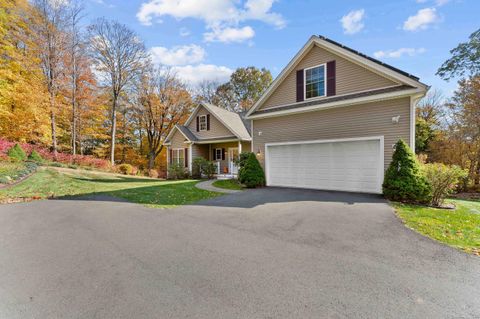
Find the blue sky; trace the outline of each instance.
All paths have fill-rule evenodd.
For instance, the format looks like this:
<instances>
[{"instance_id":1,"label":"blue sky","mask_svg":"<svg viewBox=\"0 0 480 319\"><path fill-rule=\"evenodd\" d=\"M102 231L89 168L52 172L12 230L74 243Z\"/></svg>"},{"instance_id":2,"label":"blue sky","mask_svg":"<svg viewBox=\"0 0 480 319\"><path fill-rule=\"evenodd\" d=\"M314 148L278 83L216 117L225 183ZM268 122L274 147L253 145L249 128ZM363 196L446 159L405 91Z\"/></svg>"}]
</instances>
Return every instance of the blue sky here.
<instances>
[{"instance_id":1,"label":"blue sky","mask_svg":"<svg viewBox=\"0 0 480 319\"><path fill-rule=\"evenodd\" d=\"M480 0L408 0L398 1L358 0L354 1L340 0L335 1L313 0L291 1L279 0L86 0L87 22L99 16L120 21L136 31L144 40L156 62L174 67L185 80L194 84L204 79L223 81L228 78L229 73L237 67L246 66L267 67L275 77L308 39L313 34L321 34L406 71L420 77L423 82L441 90L449 97L456 86L456 81L446 82L435 76L436 69L449 57L449 51L460 42L466 41L469 35L480 27L478 15L480 8Z\"/></svg>"}]
</instances>

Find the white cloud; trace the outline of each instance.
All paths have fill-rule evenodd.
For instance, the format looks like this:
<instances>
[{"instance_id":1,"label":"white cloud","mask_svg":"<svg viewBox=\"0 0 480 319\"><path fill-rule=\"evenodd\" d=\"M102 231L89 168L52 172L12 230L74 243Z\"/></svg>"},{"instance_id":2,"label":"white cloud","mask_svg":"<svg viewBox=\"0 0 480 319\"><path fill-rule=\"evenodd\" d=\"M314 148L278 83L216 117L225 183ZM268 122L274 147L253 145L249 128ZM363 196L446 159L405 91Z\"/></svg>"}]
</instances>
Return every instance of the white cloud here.
<instances>
[{"instance_id":1,"label":"white cloud","mask_svg":"<svg viewBox=\"0 0 480 319\"><path fill-rule=\"evenodd\" d=\"M395 50L382 51L377 51L374 53L374 57L379 58L399 58L403 56L404 55L413 56L424 53L426 51L425 48L402 48Z\"/></svg>"},{"instance_id":2,"label":"white cloud","mask_svg":"<svg viewBox=\"0 0 480 319\"><path fill-rule=\"evenodd\" d=\"M179 34L181 35L179 36L185 37L190 35L190 31L187 28L183 27L180 30Z\"/></svg>"},{"instance_id":3,"label":"white cloud","mask_svg":"<svg viewBox=\"0 0 480 319\"><path fill-rule=\"evenodd\" d=\"M193 64L202 62L205 58L206 54L205 50L201 47L194 44L189 45L177 46L170 49L163 47L152 47L150 50L150 55L151 53L153 63L157 64L170 65L168 66L178 65Z\"/></svg>"},{"instance_id":4,"label":"white cloud","mask_svg":"<svg viewBox=\"0 0 480 319\"><path fill-rule=\"evenodd\" d=\"M205 58L206 54L205 50L201 47L197 45L191 44L193 45L177 46L170 49L163 47L158 46L150 48L150 53L152 57L152 61L156 64L161 64L171 66L185 65L190 64L194 64L202 62Z\"/></svg>"},{"instance_id":5,"label":"white cloud","mask_svg":"<svg viewBox=\"0 0 480 319\"><path fill-rule=\"evenodd\" d=\"M203 81L215 81L221 83L227 82L234 70L224 66L220 66L209 64L200 64L198 65L188 65L175 67L171 68L176 72L177 76L188 84L195 86L199 84Z\"/></svg>"},{"instance_id":6,"label":"white cloud","mask_svg":"<svg viewBox=\"0 0 480 319\"><path fill-rule=\"evenodd\" d=\"M235 24L247 20L259 20L273 25L277 27L283 27L285 22L280 14L270 12L272 5L275 0L248 0L243 7L236 6L240 1L232 0L149 0L142 4L137 14L139 21L144 24L152 24L152 17L159 17L169 15L177 19L194 18L203 20L209 25L217 25L222 23Z\"/></svg>"},{"instance_id":7,"label":"white cloud","mask_svg":"<svg viewBox=\"0 0 480 319\"><path fill-rule=\"evenodd\" d=\"M364 25L362 21L364 17L365 12L364 8L359 10L355 10L350 12L346 15L341 18L340 21L344 30L345 35L346 34L353 34L357 33L363 29Z\"/></svg>"},{"instance_id":8,"label":"white cloud","mask_svg":"<svg viewBox=\"0 0 480 319\"><path fill-rule=\"evenodd\" d=\"M141 5L136 17L143 25L152 25L154 18L157 22L162 16L170 16L180 20L190 18L201 20L205 22L208 33L231 33L234 29L242 31L245 39L252 38L246 36L247 29L250 34L254 30L250 27L239 28L239 24L246 21L252 20L264 22L278 28L284 27L286 23L281 15L271 11L273 4L276 0L247 0L245 3L237 0L148 0ZM216 39L220 39L220 36L215 36Z\"/></svg>"},{"instance_id":9,"label":"white cloud","mask_svg":"<svg viewBox=\"0 0 480 319\"><path fill-rule=\"evenodd\" d=\"M436 0L435 2L437 6L441 6L445 5L451 1L449 0Z\"/></svg>"},{"instance_id":10,"label":"white cloud","mask_svg":"<svg viewBox=\"0 0 480 319\"><path fill-rule=\"evenodd\" d=\"M223 29L221 28L215 28L210 32L204 33L204 37L205 41L210 42L222 42L226 43L235 42L242 42L249 39L253 38L255 34L254 30L250 26L246 26L242 28L234 28L228 27Z\"/></svg>"},{"instance_id":11,"label":"white cloud","mask_svg":"<svg viewBox=\"0 0 480 319\"><path fill-rule=\"evenodd\" d=\"M439 18L436 12L436 8L425 8L419 10L416 15L411 16L404 22L403 29L407 31L411 31L422 30L427 29L430 25L439 21Z\"/></svg>"},{"instance_id":12,"label":"white cloud","mask_svg":"<svg viewBox=\"0 0 480 319\"><path fill-rule=\"evenodd\" d=\"M434 0L435 5L437 6L441 6L445 5L451 1L452 0ZM416 0L416 2L421 4L429 2L429 0Z\"/></svg>"}]
</instances>

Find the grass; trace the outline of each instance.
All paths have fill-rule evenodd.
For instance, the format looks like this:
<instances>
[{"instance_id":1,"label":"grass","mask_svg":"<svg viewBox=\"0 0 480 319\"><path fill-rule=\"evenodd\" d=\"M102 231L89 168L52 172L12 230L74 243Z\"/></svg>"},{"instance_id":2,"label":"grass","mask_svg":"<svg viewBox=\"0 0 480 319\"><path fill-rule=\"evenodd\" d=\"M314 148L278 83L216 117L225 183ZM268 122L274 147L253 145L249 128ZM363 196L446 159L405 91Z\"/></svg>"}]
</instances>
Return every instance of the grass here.
<instances>
[{"instance_id":1,"label":"grass","mask_svg":"<svg viewBox=\"0 0 480 319\"><path fill-rule=\"evenodd\" d=\"M410 228L426 236L446 244L463 250L469 253L480 255L480 201L452 200L447 201L456 205L456 208L451 210L434 208L407 204L394 203L397 214L405 223Z\"/></svg>"},{"instance_id":2,"label":"grass","mask_svg":"<svg viewBox=\"0 0 480 319\"><path fill-rule=\"evenodd\" d=\"M106 195L124 199L151 207L168 208L191 203L204 199L211 198L220 194L199 189L194 186L198 181L194 180L164 181L155 179L120 175L100 172L59 168L41 168L37 173L24 181L9 188L0 189L0 202L8 202L20 199L32 199L58 198L85 195Z\"/></svg>"},{"instance_id":3,"label":"grass","mask_svg":"<svg viewBox=\"0 0 480 319\"><path fill-rule=\"evenodd\" d=\"M234 190L241 190L243 189L240 183L235 179L228 179L224 180L218 180L214 182L213 183L212 185L216 187L225 189Z\"/></svg>"},{"instance_id":4,"label":"grass","mask_svg":"<svg viewBox=\"0 0 480 319\"><path fill-rule=\"evenodd\" d=\"M27 162L18 162L0 161L0 184L9 184L26 176L30 174L35 170L37 166L35 163Z\"/></svg>"},{"instance_id":5,"label":"grass","mask_svg":"<svg viewBox=\"0 0 480 319\"><path fill-rule=\"evenodd\" d=\"M25 168L25 166L24 162L14 162L0 161L0 177L7 176L11 176L15 174L18 171L24 168Z\"/></svg>"}]
</instances>

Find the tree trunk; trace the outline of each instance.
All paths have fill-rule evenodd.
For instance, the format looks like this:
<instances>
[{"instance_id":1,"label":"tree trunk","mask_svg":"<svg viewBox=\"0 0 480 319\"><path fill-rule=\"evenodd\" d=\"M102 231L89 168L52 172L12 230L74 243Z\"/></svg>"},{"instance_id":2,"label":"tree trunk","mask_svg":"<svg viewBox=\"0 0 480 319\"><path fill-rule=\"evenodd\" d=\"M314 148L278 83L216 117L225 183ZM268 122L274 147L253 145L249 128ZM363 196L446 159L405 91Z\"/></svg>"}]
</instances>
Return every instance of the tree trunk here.
<instances>
[{"instance_id":1,"label":"tree trunk","mask_svg":"<svg viewBox=\"0 0 480 319\"><path fill-rule=\"evenodd\" d=\"M112 167L115 163L115 145L116 125L116 113L117 97L115 94L113 98L112 116L111 121L112 119L111 135L111 143L110 158Z\"/></svg>"},{"instance_id":2,"label":"tree trunk","mask_svg":"<svg viewBox=\"0 0 480 319\"><path fill-rule=\"evenodd\" d=\"M73 103L73 107L72 126L72 151L73 155L76 155L77 151L76 146L77 148L77 133L76 135L77 130L76 111L76 105L74 101Z\"/></svg>"},{"instance_id":3,"label":"tree trunk","mask_svg":"<svg viewBox=\"0 0 480 319\"><path fill-rule=\"evenodd\" d=\"M148 168L149 170L154 168L156 156L156 152L153 150L154 151L150 151L148 155Z\"/></svg>"},{"instance_id":4,"label":"tree trunk","mask_svg":"<svg viewBox=\"0 0 480 319\"><path fill-rule=\"evenodd\" d=\"M53 91L51 91L50 94L50 109L51 123L52 143L52 148L53 156L54 160L57 160L57 148L56 127L56 122L54 109L55 107L55 95Z\"/></svg>"},{"instance_id":5,"label":"tree trunk","mask_svg":"<svg viewBox=\"0 0 480 319\"><path fill-rule=\"evenodd\" d=\"M141 127L139 129L139 140L140 138L139 151L140 155L143 155L143 131Z\"/></svg>"},{"instance_id":6,"label":"tree trunk","mask_svg":"<svg viewBox=\"0 0 480 319\"><path fill-rule=\"evenodd\" d=\"M476 171L474 177L475 175L474 181L474 185L476 189L480 184L480 160L477 161Z\"/></svg>"},{"instance_id":7,"label":"tree trunk","mask_svg":"<svg viewBox=\"0 0 480 319\"><path fill-rule=\"evenodd\" d=\"M77 136L77 122L76 118L77 118L76 98L76 91L75 87L72 91L72 154L75 156L77 152L76 148Z\"/></svg>"}]
</instances>

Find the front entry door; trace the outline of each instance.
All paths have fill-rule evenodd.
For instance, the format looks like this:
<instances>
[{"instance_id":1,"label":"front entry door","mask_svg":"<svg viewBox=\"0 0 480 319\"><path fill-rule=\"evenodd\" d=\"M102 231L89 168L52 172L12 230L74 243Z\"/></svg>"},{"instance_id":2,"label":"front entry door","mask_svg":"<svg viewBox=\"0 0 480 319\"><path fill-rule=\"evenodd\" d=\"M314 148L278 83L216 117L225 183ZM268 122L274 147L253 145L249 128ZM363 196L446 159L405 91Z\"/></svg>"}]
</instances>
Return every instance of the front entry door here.
<instances>
[{"instance_id":1,"label":"front entry door","mask_svg":"<svg viewBox=\"0 0 480 319\"><path fill-rule=\"evenodd\" d=\"M236 164L235 165L235 160L238 158L239 154L238 148L229 148L228 151L228 158L229 172L232 174L238 174L238 168Z\"/></svg>"}]
</instances>

